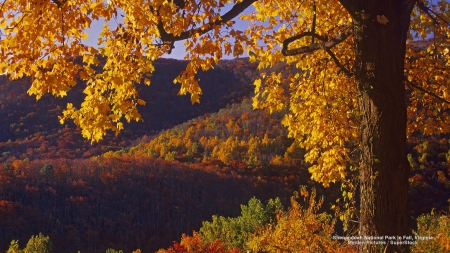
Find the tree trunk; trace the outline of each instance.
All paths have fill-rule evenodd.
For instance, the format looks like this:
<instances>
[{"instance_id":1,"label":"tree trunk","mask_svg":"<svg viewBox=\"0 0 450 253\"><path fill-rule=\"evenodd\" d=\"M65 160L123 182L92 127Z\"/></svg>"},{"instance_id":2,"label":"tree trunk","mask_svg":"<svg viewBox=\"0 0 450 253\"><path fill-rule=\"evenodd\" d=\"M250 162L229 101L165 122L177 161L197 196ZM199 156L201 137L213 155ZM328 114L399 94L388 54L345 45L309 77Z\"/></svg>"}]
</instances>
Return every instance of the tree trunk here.
<instances>
[{"instance_id":1,"label":"tree trunk","mask_svg":"<svg viewBox=\"0 0 450 253\"><path fill-rule=\"evenodd\" d=\"M411 234L408 225L409 221L407 203L409 166L406 159L406 127L407 121L405 95L404 72L405 46L411 11L414 6L414 1L386 0L369 0L365 1L352 1L355 8L354 32L356 51L356 60L354 68L356 80L360 94L359 101L359 107L362 114L361 158L360 179L360 203L359 232L361 236L391 236L400 237ZM394 252L409 252L409 245L393 245L388 238L384 245L364 244L359 247L360 252Z\"/></svg>"}]
</instances>

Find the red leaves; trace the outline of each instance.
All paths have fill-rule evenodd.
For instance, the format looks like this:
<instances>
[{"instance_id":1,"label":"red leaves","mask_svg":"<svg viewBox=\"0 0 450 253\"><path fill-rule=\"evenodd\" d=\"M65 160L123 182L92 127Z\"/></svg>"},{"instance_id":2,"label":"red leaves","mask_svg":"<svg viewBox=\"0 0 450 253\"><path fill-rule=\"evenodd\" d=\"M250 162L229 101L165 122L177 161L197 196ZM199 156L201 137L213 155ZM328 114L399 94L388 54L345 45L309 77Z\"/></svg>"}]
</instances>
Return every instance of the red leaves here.
<instances>
[{"instance_id":1,"label":"red leaves","mask_svg":"<svg viewBox=\"0 0 450 253\"><path fill-rule=\"evenodd\" d=\"M208 243L204 242L200 234L194 231L192 236L188 236L183 233L181 243L175 242L174 241L173 246L166 250L159 250L158 253L240 253L241 251L236 247L230 250L226 249L218 238L214 243Z\"/></svg>"}]
</instances>

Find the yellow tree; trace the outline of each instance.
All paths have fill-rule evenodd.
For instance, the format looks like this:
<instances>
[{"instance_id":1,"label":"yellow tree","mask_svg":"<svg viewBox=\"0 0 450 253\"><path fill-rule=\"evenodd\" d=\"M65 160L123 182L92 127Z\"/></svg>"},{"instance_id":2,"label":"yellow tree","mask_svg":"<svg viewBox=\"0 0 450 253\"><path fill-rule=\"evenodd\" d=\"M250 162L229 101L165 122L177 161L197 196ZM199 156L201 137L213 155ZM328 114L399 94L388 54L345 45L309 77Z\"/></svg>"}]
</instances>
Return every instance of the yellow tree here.
<instances>
[{"instance_id":1,"label":"yellow tree","mask_svg":"<svg viewBox=\"0 0 450 253\"><path fill-rule=\"evenodd\" d=\"M64 97L76 83L76 77L86 81L85 100L79 108L69 103L60 121L72 120L81 127L83 136L96 142L109 130L119 132L123 127L122 121L141 120L136 106L146 104L138 96L136 85L140 83L150 84L148 77L154 69L152 63L160 57L171 52L176 41L184 41L186 59L190 60L186 68L174 81L181 84L179 95L190 93L192 103L198 102L201 92L195 74L200 70L208 70L225 55L240 56L247 50L252 61L258 61L261 69L283 62L295 68L279 72L267 71L255 83L254 107L281 110L287 108L289 112L283 120L290 133L307 152L304 159L312 164L310 171L315 180L326 185L338 181L346 183L349 171L353 169L359 172L360 205L358 214L360 235L405 235L410 233L408 228L407 197L409 168L405 151L407 134L419 131L427 134L448 132L448 61L449 3L443 0L426 1L422 0L232 0L155 0L151 1L105 0L0 0L0 73L9 73L11 80L30 75L32 83L28 93L38 99L46 93ZM95 19L105 22L96 48L84 44L83 40L87 38L86 30ZM249 13L241 17L249 21L249 27L245 32L234 29L232 20L252 5ZM424 39L432 37L425 50L419 50L413 38ZM388 245L386 251L410 250L406 245ZM355 156L360 162L350 167L349 163ZM363 245L360 250L366 250L373 251L370 245ZM118 26L110 27L105 21L114 21ZM101 60L103 65L100 72L95 69ZM358 149L348 150L353 144ZM408 106L405 97L410 100Z\"/></svg>"}]
</instances>

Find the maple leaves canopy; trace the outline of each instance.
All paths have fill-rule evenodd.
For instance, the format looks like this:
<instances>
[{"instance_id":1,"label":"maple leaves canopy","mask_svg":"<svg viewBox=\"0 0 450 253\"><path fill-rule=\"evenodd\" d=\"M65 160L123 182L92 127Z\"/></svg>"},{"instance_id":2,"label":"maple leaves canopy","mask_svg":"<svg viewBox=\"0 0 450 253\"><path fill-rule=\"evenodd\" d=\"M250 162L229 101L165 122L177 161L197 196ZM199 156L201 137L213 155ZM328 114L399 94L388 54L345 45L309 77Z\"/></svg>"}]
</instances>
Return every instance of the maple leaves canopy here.
<instances>
[{"instance_id":1,"label":"maple leaves canopy","mask_svg":"<svg viewBox=\"0 0 450 253\"><path fill-rule=\"evenodd\" d=\"M181 84L179 95L190 93L192 103L198 102L202 92L195 77L195 73L200 69L208 70L222 58L223 53L238 55L243 54L243 48L239 41L244 39L243 33L232 29L226 31L220 30L220 25L232 25L231 19L250 5L253 1L238 2L225 16L225 20L220 17L221 10L229 1L187 1L182 4L178 1L102 1L98 0L86 1L13 1L5 0L0 3L1 55L0 72L10 74L13 80L25 76L31 76L33 81L28 93L39 99L44 93L50 93L56 96L64 96L75 85L77 76L88 83L84 91L86 98L79 109L69 103L60 121L71 119L82 128L84 137L96 141L102 139L108 129L118 133L123 127L121 120L142 120L136 107L146 102L139 99L135 85L139 83L150 85L149 75L154 71L152 62L172 50L174 41L187 39L184 44L188 52L186 56L190 61L186 69L173 81ZM98 47L88 46L84 43L88 36L87 29L97 20L105 23L103 29L99 34ZM101 59L104 59L101 72L96 70ZM82 55L82 64L74 60ZM233 36L236 43L225 41Z\"/></svg>"}]
</instances>

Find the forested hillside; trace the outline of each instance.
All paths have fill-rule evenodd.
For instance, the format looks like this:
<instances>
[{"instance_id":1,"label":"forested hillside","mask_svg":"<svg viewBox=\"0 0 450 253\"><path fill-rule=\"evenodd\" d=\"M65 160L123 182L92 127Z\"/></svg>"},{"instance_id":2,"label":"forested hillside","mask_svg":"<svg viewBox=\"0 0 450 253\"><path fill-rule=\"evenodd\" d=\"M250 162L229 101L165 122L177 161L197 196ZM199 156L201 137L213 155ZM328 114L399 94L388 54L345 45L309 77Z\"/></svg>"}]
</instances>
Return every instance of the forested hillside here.
<instances>
[{"instance_id":1,"label":"forested hillside","mask_svg":"<svg viewBox=\"0 0 450 253\"><path fill-rule=\"evenodd\" d=\"M80 130L71 121L61 125L58 119L69 100L77 106L82 102L84 84L80 80L74 90L68 92L68 96L63 98L55 98L47 94L37 101L26 93L30 85L30 78L25 78L15 81L9 82L7 76L0 74L0 119L0 161L5 161L9 157L14 157L18 159L75 158L85 158L100 154L109 150L116 150L129 145L131 141L144 135L150 135L204 114L216 112L228 104L241 101L245 97L251 96L252 89L251 82L256 74L256 65L248 64L246 59L241 59L222 61L214 70L199 74L200 82L204 84L202 100L201 104L191 105L189 97L178 96L179 85L174 85L173 80L185 66L188 62L168 59L160 59L155 63L156 73L150 78L152 82L151 86L140 85L140 97L147 102L146 106L141 108L142 122L123 123L127 128L117 137L112 133L108 134L101 142L92 144L82 138Z\"/></svg>"},{"instance_id":2,"label":"forested hillside","mask_svg":"<svg viewBox=\"0 0 450 253\"><path fill-rule=\"evenodd\" d=\"M109 248L123 249L127 252L139 248L145 252L153 252L162 247L167 247L173 241L179 239L180 235L198 229L203 221L215 214L234 216L238 214L239 206L247 202L253 196L265 200L279 196L290 196L293 185L307 182L297 177L286 180L281 177L277 180L269 181L261 179L257 173L245 173L243 168L221 167L214 163L204 164L200 166L188 166L175 162L169 162L134 156L123 156L119 159L111 157L76 160L61 159L39 160L27 163L17 162L0 168L0 251L5 252L10 242L15 239L25 243L30 236L40 232L51 237L55 252L103 252Z\"/></svg>"},{"instance_id":3,"label":"forested hillside","mask_svg":"<svg viewBox=\"0 0 450 253\"><path fill-rule=\"evenodd\" d=\"M263 199L282 197L284 202L298 184L309 182L306 173L300 178L300 172L291 167L279 164L279 168L262 168L259 160L268 162L273 155L269 150L263 158L257 147L253 158L246 159L247 153L239 154L241 159L234 158L235 153L223 162L217 157L206 154L201 160L197 159L198 152L194 152L191 161L181 148L175 152L184 158L160 162L137 152L127 156L124 152L130 144L150 139L159 131L199 116L205 118L228 105L228 109L219 113L228 121L243 118L238 124L247 123L252 132L259 129L258 136L262 134L270 141L270 148L281 149L275 153L281 155L290 143L282 127L273 120L269 114L252 110L249 100L244 98L251 96L251 81L257 73L254 66L241 59L220 62L214 71L199 74L204 86L202 104L191 105L189 98L177 96L178 86L171 83L173 79L185 65L184 61L162 59L156 63L157 73L151 77L153 84L149 87L143 85L140 94L147 104L141 112L145 122L132 122L120 136L109 135L101 142L92 144L81 137L80 130L71 124L60 125L57 119L68 100L81 104L82 83L64 99L45 96L38 101L26 94L30 80L25 78L8 83L6 76L0 76L1 123L0 149L1 153L0 184L0 224L2 233L0 239L0 251L5 251L12 240L17 239L24 243L32 235L41 232L50 236L56 252L71 252L78 249L84 252L97 252L112 247L130 250L137 247L148 253L167 246L183 233L198 229L202 221L214 214L236 215L240 204L244 204L253 196ZM96 158L104 152L122 150L120 157L108 153ZM185 162L204 162L196 165L183 165L173 160ZM279 148L274 147L274 139L284 142ZM177 128L162 132L177 132ZM211 137L216 133L208 133L205 137Z\"/></svg>"},{"instance_id":4,"label":"forested hillside","mask_svg":"<svg viewBox=\"0 0 450 253\"><path fill-rule=\"evenodd\" d=\"M251 99L244 99L241 103L228 106L213 114L206 114L165 131L153 138L144 137L139 144L131 147L127 153L169 160L175 160L192 163L206 162L212 160L218 160L229 165L232 161L244 163L250 167L254 167L271 163L283 163L286 150L290 148L285 158L296 159L298 163L302 157L301 150L287 136L286 130L280 123L283 113L270 114L262 110L253 110Z\"/></svg>"},{"instance_id":5,"label":"forested hillside","mask_svg":"<svg viewBox=\"0 0 450 253\"><path fill-rule=\"evenodd\" d=\"M292 173L301 173L307 177L311 176L306 172L309 164L304 161L304 151L299 145L287 136L286 130L280 122L284 112L269 113L263 110L253 110L250 99L244 99L241 103L232 105L222 109L217 113L205 115L174 127L152 137L145 136L139 143L123 151L106 153L110 155L119 157L123 154L143 156L172 161L178 161L190 164L212 161L219 161L225 165L240 164L249 168L264 168L265 170L278 171L284 168L293 168ZM433 209L442 211L447 210L450 202L450 145L450 136L442 135L440 136L411 136L408 143L407 158L411 168L410 179L409 209L411 216L416 217L421 214L429 212Z\"/></svg>"},{"instance_id":6,"label":"forested hillside","mask_svg":"<svg viewBox=\"0 0 450 253\"><path fill-rule=\"evenodd\" d=\"M310 180L309 164L304 161L304 151L298 143L287 137L287 131L280 121L285 112L269 112L252 108L250 81L258 74L254 66L241 59L222 61L215 70L200 75L205 90L200 104L191 105L189 98L176 96L178 88L171 81L186 62L165 59L157 62L157 70L150 87L142 86L140 93L148 104L140 110L145 122L133 122L117 137L112 134L99 143L91 144L80 137L80 131L71 124L59 125L57 118L67 100L45 96L37 102L26 94L28 79L8 83L4 76L0 76L1 122L0 150L2 154L0 169L0 252L5 252L12 240L18 240L22 249L30 236L42 233L49 237L53 245L53 252L105 252L109 247L130 252L139 248L144 252L153 252L161 248L167 248L184 234L191 234L193 230L200 231L191 237L185 235L181 244L175 243L173 247L179 249L195 244L213 249L242 250L252 248L243 244L253 242L253 249L271 246L260 242L273 234L272 230L260 227L284 219L294 225L298 223L299 206L291 206L291 210L276 217L273 209L263 216L252 210L262 210L269 199L280 197L279 203L288 208L290 195L301 185L316 186L318 196L325 196L323 204L315 210L338 216L330 207L343 205L335 200L341 196L339 185L324 188ZM409 141L407 158L411 167L410 177L409 210L412 217L431 212L441 213L448 209L450 194L450 145L448 136L414 136ZM307 217L318 222L324 231L342 233L342 224L332 226L310 211ZM69 92L69 99L80 101L80 90ZM240 206L247 203L250 208L239 216ZM244 230L236 233L236 226L246 226ZM336 249L339 245L329 241L329 247ZM259 237L250 237L248 233L255 233L257 228ZM416 229L417 224L413 219L409 227ZM262 202L249 201L254 195ZM208 244L219 238L218 244Z\"/></svg>"}]
</instances>

